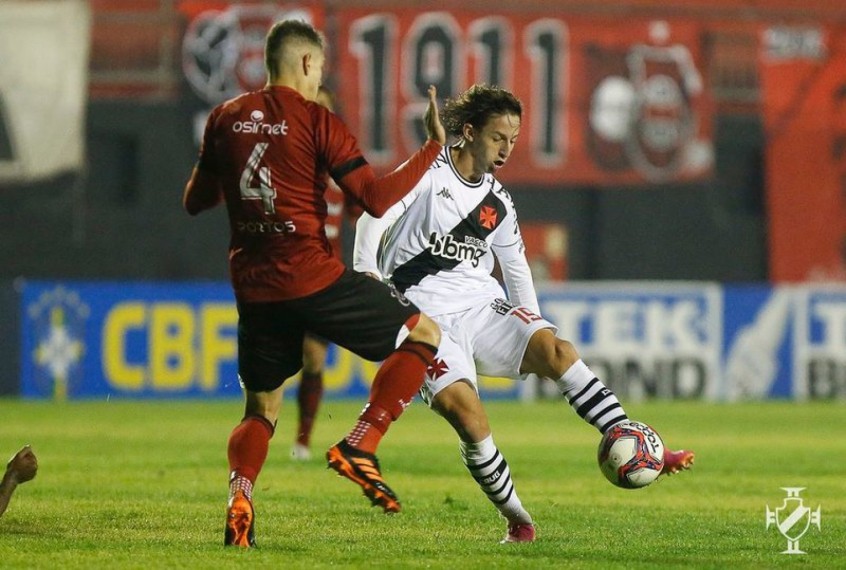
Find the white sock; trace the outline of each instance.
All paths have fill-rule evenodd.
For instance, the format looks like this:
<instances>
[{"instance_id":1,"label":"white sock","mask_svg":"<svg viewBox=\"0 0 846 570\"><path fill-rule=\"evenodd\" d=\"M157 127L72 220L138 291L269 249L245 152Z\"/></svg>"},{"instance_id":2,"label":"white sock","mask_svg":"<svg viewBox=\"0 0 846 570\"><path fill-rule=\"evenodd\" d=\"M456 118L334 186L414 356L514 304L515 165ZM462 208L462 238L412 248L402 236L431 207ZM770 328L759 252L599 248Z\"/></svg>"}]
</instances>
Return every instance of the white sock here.
<instances>
[{"instance_id":1,"label":"white sock","mask_svg":"<svg viewBox=\"0 0 846 570\"><path fill-rule=\"evenodd\" d=\"M615 424L628 419L626 414L615 394L600 381L595 376L586 364L580 359L573 364L556 382L559 389L579 416L603 433Z\"/></svg>"},{"instance_id":2,"label":"white sock","mask_svg":"<svg viewBox=\"0 0 846 570\"><path fill-rule=\"evenodd\" d=\"M532 518L522 505L510 476L510 470L504 457L499 451L493 441L492 435L477 443L469 443L459 440L459 446L462 460L481 489L502 515L511 523L532 524Z\"/></svg>"}]
</instances>

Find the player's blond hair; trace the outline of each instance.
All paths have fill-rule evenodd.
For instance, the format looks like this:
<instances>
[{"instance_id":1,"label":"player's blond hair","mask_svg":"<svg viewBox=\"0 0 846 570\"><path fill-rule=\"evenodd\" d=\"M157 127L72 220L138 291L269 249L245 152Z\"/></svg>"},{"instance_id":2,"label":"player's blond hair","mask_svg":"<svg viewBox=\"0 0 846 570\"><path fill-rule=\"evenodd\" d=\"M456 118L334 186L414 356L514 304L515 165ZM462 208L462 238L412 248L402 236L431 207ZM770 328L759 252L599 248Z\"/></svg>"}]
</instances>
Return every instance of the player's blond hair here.
<instances>
[{"instance_id":1,"label":"player's blond hair","mask_svg":"<svg viewBox=\"0 0 846 570\"><path fill-rule=\"evenodd\" d=\"M316 48L323 52L325 48L325 41L322 33L303 20L283 20L274 24L266 36L265 49L265 65L268 76L272 79L279 75L280 65L287 56L297 57L296 47Z\"/></svg>"}]
</instances>

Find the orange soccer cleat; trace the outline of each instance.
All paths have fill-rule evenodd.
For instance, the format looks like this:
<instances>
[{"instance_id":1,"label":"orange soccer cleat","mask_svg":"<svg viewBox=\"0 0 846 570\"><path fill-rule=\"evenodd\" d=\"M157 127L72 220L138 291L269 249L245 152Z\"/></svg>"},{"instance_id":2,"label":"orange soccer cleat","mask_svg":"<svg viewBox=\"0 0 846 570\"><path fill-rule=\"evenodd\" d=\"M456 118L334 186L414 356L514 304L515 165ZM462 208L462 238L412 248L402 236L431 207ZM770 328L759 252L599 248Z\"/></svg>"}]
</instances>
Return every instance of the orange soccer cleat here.
<instances>
[{"instance_id":1,"label":"orange soccer cleat","mask_svg":"<svg viewBox=\"0 0 846 570\"><path fill-rule=\"evenodd\" d=\"M251 501L244 494L241 490L235 492L228 503L224 543L225 546L237 546L245 548L256 547L254 531L254 509Z\"/></svg>"},{"instance_id":2,"label":"orange soccer cleat","mask_svg":"<svg viewBox=\"0 0 846 570\"><path fill-rule=\"evenodd\" d=\"M373 505L382 507L385 513L395 513L400 511L401 507L396 495L384 481L381 474L378 460L375 455L353 448L344 440L342 440L329 449L326 455L329 468L334 469L339 475L347 478L356 483L362 488L364 495L368 497Z\"/></svg>"}]
</instances>

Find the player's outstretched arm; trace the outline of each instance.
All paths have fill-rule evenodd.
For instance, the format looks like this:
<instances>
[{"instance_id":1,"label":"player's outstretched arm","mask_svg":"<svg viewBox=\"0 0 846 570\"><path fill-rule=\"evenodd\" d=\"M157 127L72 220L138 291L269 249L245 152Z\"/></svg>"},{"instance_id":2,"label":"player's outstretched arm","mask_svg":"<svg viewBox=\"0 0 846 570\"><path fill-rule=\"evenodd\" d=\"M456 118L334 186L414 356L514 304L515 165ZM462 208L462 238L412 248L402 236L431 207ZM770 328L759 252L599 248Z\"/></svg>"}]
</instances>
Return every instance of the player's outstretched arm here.
<instances>
[{"instance_id":1,"label":"player's outstretched arm","mask_svg":"<svg viewBox=\"0 0 846 570\"><path fill-rule=\"evenodd\" d=\"M435 86L430 86L428 93L429 99L424 119L428 139L420 149L398 168L385 176L377 177L371 167L365 163L336 180L340 187L347 193L355 197L367 213L376 218L382 217L388 209L400 200L417 184L443 147L446 142L446 133L439 114L436 97L437 93Z\"/></svg>"},{"instance_id":2,"label":"player's outstretched arm","mask_svg":"<svg viewBox=\"0 0 846 570\"><path fill-rule=\"evenodd\" d=\"M5 512L15 488L20 484L32 480L35 476L38 468L36 456L29 445L25 446L12 457L7 464L6 470L3 477L0 481L0 517Z\"/></svg>"}]
</instances>

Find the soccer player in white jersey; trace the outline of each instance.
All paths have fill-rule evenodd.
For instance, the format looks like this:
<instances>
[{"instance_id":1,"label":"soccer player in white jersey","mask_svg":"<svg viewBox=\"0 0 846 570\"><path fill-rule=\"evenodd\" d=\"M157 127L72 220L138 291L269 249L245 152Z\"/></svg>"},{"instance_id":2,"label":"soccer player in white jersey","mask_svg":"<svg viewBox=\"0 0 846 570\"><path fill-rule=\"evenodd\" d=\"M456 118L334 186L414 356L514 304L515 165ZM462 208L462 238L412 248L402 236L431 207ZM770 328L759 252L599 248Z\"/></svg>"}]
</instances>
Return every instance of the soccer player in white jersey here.
<instances>
[{"instance_id":1,"label":"soccer player in white jersey","mask_svg":"<svg viewBox=\"0 0 846 570\"><path fill-rule=\"evenodd\" d=\"M433 364L429 367L421 395L431 408L446 419L458 433L461 458L484 493L507 521L507 533L502 542L532 542L536 535L531 515L524 509L514 487L506 460L494 443L488 419L478 395L477 374L499 377L514 377L531 373L554 380L577 414L602 432L628 417L616 397L581 360L573 344L554 335L558 328L541 316L512 198L493 175L507 162L521 129L521 101L504 89L477 84L446 104L441 116L448 133L457 137L458 143L445 147L419 183L379 220L364 213L357 223L354 268L389 281L442 327L442 341ZM690 451L666 452L664 473L673 473L691 466L695 455ZM497 256L508 294L491 274Z\"/></svg>"}]
</instances>

